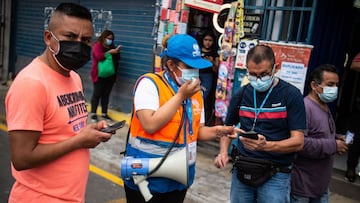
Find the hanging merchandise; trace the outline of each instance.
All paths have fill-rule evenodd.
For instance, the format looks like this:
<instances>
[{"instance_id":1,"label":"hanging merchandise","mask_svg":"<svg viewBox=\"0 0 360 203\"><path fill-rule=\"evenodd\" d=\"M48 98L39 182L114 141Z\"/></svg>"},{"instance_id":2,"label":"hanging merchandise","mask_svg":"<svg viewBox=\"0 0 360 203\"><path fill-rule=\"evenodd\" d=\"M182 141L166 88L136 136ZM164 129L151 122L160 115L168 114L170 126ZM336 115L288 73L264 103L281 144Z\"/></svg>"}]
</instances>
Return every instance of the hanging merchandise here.
<instances>
[{"instance_id":1,"label":"hanging merchandise","mask_svg":"<svg viewBox=\"0 0 360 203\"><path fill-rule=\"evenodd\" d=\"M238 1L238 7L236 12L235 23L235 35L233 41L233 45L235 45L239 43L241 38L243 38L245 36L244 29L244 1Z\"/></svg>"},{"instance_id":2,"label":"hanging merchandise","mask_svg":"<svg viewBox=\"0 0 360 203\"><path fill-rule=\"evenodd\" d=\"M249 50L258 44L258 40L256 39L241 39L238 45L237 49L237 53L235 63L234 65L235 67L234 79L233 88L232 92L236 92L240 87L248 83L248 81L246 77L245 77L247 72L246 63L246 57Z\"/></svg>"},{"instance_id":3,"label":"hanging merchandise","mask_svg":"<svg viewBox=\"0 0 360 203\"><path fill-rule=\"evenodd\" d=\"M232 88L234 77L234 64L236 53L236 45L237 37L244 36L239 32L243 32L243 28L237 29L237 26L241 26L241 18L244 18L236 15L243 15L243 0L239 0L232 3L226 21L224 25L224 32L222 37L222 41L220 55L220 60L218 74L218 78L216 86L215 97L216 98L215 105L215 116L224 120L227 113L227 109L232 92ZM236 24L236 19L238 23Z\"/></svg>"},{"instance_id":4,"label":"hanging merchandise","mask_svg":"<svg viewBox=\"0 0 360 203\"><path fill-rule=\"evenodd\" d=\"M159 56L163 49L162 44L164 38L168 35L183 34L187 34L187 26L189 15L189 7L185 6L183 0L162 0L159 7L159 16L157 33L155 34L156 38L155 54L154 59L154 72L158 72L162 70L161 59Z\"/></svg>"},{"instance_id":5,"label":"hanging merchandise","mask_svg":"<svg viewBox=\"0 0 360 203\"><path fill-rule=\"evenodd\" d=\"M250 49L258 44L258 40L256 39L241 39L240 43L238 45L237 49L237 53L235 63L235 68L244 69L246 69L246 58L247 54Z\"/></svg>"}]
</instances>

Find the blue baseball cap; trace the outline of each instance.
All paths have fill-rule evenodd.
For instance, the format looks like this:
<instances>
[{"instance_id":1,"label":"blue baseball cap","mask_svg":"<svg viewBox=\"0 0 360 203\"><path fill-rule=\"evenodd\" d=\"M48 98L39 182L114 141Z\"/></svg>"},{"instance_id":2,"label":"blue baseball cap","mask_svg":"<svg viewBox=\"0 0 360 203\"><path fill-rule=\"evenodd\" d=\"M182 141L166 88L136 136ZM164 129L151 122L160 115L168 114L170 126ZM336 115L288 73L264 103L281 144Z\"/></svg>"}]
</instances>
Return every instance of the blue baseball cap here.
<instances>
[{"instance_id":1,"label":"blue baseball cap","mask_svg":"<svg viewBox=\"0 0 360 203\"><path fill-rule=\"evenodd\" d=\"M159 55L162 57L166 55L166 56L177 59L181 61L187 65L192 68L199 69L207 68L212 66L211 62L201 57L201 53L200 48L197 42L194 38L189 35L185 34L176 34L178 35L171 36L168 40L167 44L167 48Z\"/></svg>"}]
</instances>

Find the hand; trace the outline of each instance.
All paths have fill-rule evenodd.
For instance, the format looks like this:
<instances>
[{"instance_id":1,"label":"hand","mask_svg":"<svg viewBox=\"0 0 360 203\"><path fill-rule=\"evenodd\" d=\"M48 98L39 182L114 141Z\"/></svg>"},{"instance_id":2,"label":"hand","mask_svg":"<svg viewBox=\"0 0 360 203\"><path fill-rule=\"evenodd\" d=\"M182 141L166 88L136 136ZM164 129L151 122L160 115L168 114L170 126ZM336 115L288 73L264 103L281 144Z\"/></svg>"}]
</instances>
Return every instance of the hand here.
<instances>
[{"instance_id":1,"label":"hand","mask_svg":"<svg viewBox=\"0 0 360 203\"><path fill-rule=\"evenodd\" d=\"M120 53L120 48L113 48L115 49L111 49L107 52L113 55L116 54Z\"/></svg>"},{"instance_id":2,"label":"hand","mask_svg":"<svg viewBox=\"0 0 360 203\"><path fill-rule=\"evenodd\" d=\"M229 161L229 157L227 153L226 152L224 153L219 153L216 157L214 161L214 165L218 168L224 168L228 162Z\"/></svg>"},{"instance_id":3,"label":"hand","mask_svg":"<svg viewBox=\"0 0 360 203\"><path fill-rule=\"evenodd\" d=\"M200 91L200 80L198 79L194 79L196 80L191 80L187 81L182 85L179 87L178 94L182 96L183 100L189 98L199 91Z\"/></svg>"},{"instance_id":4,"label":"hand","mask_svg":"<svg viewBox=\"0 0 360 203\"><path fill-rule=\"evenodd\" d=\"M106 142L110 139L112 135L109 133L101 132L100 129L108 127L105 121L101 121L95 124L89 124L84 127L75 137L81 148L93 148L95 147L102 142Z\"/></svg>"},{"instance_id":5,"label":"hand","mask_svg":"<svg viewBox=\"0 0 360 203\"><path fill-rule=\"evenodd\" d=\"M216 137L219 138L223 137L224 136L228 137L232 139L236 138L237 136L234 130L234 126L222 126L218 125L220 126L216 126Z\"/></svg>"},{"instance_id":6,"label":"hand","mask_svg":"<svg viewBox=\"0 0 360 203\"><path fill-rule=\"evenodd\" d=\"M337 153L340 155L344 154L346 151L347 153L348 147L344 140L342 139L336 139L337 149Z\"/></svg>"},{"instance_id":7,"label":"hand","mask_svg":"<svg viewBox=\"0 0 360 203\"><path fill-rule=\"evenodd\" d=\"M264 135L258 134L258 138L257 140L240 136L240 140L246 149L250 150L251 151L261 151L263 150L265 145L266 145L266 139Z\"/></svg>"}]
</instances>

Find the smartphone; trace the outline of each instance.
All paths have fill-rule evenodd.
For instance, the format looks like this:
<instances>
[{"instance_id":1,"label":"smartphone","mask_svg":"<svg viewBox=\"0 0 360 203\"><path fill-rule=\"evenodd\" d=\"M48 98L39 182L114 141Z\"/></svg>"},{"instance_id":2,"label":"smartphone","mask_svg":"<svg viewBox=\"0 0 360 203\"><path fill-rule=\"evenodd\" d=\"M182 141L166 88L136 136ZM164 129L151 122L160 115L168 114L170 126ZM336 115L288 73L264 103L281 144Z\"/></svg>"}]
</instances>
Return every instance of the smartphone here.
<instances>
[{"instance_id":1,"label":"smartphone","mask_svg":"<svg viewBox=\"0 0 360 203\"><path fill-rule=\"evenodd\" d=\"M124 127L126 121L124 120L122 121L121 121L109 126L106 128L101 129L100 131L108 133L110 133L114 132L119 129L123 127Z\"/></svg>"},{"instance_id":2,"label":"smartphone","mask_svg":"<svg viewBox=\"0 0 360 203\"><path fill-rule=\"evenodd\" d=\"M256 139L257 141L258 137L258 133L254 131L247 131L249 132L240 133L240 137L241 136L252 139Z\"/></svg>"},{"instance_id":3,"label":"smartphone","mask_svg":"<svg viewBox=\"0 0 360 203\"><path fill-rule=\"evenodd\" d=\"M119 45L115 48L118 49L119 49L123 46L121 45Z\"/></svg>"},{"instance_id":4,"label":"smartphone","mask_svg":"<svg viewBox=\"0 0 360 203\"><path fill-rule=\"evenodd\" d=\"M347 131L346 134L345 143L348 144L349 144L353 141L354 133L353 133L349 131Z\"/></svg>"}]
</instances>

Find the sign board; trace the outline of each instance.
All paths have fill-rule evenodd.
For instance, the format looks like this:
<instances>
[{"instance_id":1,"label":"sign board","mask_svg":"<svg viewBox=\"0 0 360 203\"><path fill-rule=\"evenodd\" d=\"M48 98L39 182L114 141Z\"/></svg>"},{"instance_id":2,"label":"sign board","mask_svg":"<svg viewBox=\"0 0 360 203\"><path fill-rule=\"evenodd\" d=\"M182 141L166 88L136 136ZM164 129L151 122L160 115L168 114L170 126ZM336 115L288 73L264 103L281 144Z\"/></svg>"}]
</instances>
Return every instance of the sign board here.
<instances>
[{"instance_id":1,"label":"sign board","mask_svg":"<svg viewBox=\"0 0 360 203\"><path fill-rule=\"evenodd\" d=\"M263 15L261 14L245 14L244 19L244 32L246 37L249 38L255 38L259 39L260 38L262 25L263 19Z\"/></svg>"},{"instance_id":2,"label":"sign board","mask_svg":"<svg viewBox=\"0 0 360 203\"><path fill-rule=\"evenodd\" d=\"M311 52L313 47L312 45L296 44L275 42L265 41L260 41L259 45L260 44L268 45L273 49L275 56L275 63L277 63L281 66L277 73L278 77L290 83L299 89L303 93L307 70Z\"/></svg>"},{"instance_id":3,"label":"sign board","mask_svg":"<svg viewBox=\"0 0 360 203\"><path fill-rule=\"evenodd\" d=\"M223 0L185 0L184 2L185 6L187 6L196 9L212 13L218 13L220 12L220 8L223 2Z\"/></svg>"}]
</instances>

